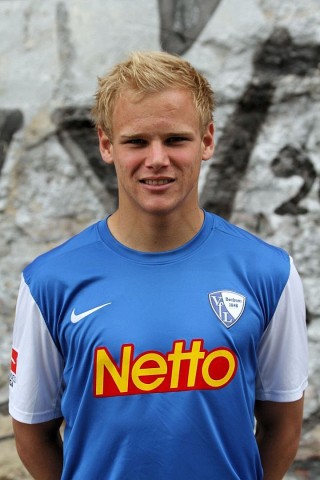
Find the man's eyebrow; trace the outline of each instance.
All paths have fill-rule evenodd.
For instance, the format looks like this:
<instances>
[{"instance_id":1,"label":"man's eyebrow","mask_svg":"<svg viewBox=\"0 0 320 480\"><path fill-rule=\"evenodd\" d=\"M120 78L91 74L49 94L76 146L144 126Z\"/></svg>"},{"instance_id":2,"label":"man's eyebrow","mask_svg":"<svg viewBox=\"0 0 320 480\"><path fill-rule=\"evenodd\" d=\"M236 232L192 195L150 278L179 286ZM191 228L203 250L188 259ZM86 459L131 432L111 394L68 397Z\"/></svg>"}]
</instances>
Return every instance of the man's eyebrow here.
<instances>
[{"instance_id":1,"label":"man's eyebrow","mask_svg":"<svg viewBox=\"0 0 320 480\"><path fill-rule=\"evenodd\" d=\"M194 132L183 130L185 131L180 131L168 132L167 136L185 136L190 135Z\"/></svg>"},{"instance_id":2,"label":"man's eyebrow","mask_svg":"<svg viewBox=\"0 0 320 480\"><path fill-rule=\"evenodd\" d=\"M121 134L119 138L122 139L128 139L145 137L149 137L150 135L146 133L142 133L136 132L138 133L125 133ZM193 134L193 132L191 131L184 130L182 131L171 131L167 132L162 136L168 137L173 136L188 136Z\"/></svg>"},{"instance_id":3,"label":"man's eyebrow","mask_svg":"<svg viewBox=\"0 0 320 480\"><path fill-rule=\"evenodd\" d=\"M121 139L129 139L145 137L146 135L147 134L139 133L133 133L131 134L127 133L129 134L122 134L118 137Z\"/></svg>"}]
</instances>

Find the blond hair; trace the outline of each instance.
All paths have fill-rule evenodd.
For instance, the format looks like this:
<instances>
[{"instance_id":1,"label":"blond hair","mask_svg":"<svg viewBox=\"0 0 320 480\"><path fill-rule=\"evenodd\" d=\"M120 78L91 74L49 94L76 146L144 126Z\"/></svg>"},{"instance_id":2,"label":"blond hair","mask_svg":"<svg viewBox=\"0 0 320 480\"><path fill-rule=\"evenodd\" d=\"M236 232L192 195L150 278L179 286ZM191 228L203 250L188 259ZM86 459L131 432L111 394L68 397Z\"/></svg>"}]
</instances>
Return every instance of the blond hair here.
<instances>
[{"instance_id":1,"label":"blond hair","mask_svg":"<svg viewBox=\"0 0 320 480\"><path fill-rule=\"evenodd\" d=\"M169 88L184 89L191 92L193 96L195 107L199 117L201 130L205 129L212 120L215 103L213 91L208 81L188 62L177 56L163 52L154 52L133 52L126 61L116 64L109 73L98 79L98 89L95 95L95 102L91 112L96 128L100 127L111 140L112 138L112 120L115 102L124 91L128 90L143 95L159 92Z\"/></svg>"}]
</instances>

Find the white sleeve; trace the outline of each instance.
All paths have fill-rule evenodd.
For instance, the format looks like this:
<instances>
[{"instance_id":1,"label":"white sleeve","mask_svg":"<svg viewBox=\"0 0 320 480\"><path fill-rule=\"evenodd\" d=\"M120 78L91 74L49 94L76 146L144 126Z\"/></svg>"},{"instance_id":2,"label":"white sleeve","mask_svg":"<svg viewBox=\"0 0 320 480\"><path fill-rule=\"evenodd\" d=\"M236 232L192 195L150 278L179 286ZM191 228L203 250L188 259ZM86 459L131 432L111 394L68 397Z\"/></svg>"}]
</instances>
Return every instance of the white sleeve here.
<instances>
[{"instance_id":1,"label":"white sleeve","mask_svg":"<svg viewBox=\"0 0 320 480\"><path fill-rule=\"evenodd\" d=\"M278 402L288 402L295 401L301 398L308 382L308 354L306 320L306 313L302 283L291 258L290 260L290 273L288 281L283 291L273 317L262 338L258 353L258 367L256 383L256 399L261 400L268 400Z\"/></svg>"},{"instance_id":2,"label":"white sleeve","mask_svg":"<svg viewBox=\"0 0 320 480\"><path fill-rule=\"evenodd\" d=\"M60 406L62 386L63 360L50 334L40 311L30 292L29 288L22 277L17 303L16 316L13 333L13 341L9 393L9 412L13 418L21 422L30 424L48 421L62 416Z\"/></svg>"}]
</instances>

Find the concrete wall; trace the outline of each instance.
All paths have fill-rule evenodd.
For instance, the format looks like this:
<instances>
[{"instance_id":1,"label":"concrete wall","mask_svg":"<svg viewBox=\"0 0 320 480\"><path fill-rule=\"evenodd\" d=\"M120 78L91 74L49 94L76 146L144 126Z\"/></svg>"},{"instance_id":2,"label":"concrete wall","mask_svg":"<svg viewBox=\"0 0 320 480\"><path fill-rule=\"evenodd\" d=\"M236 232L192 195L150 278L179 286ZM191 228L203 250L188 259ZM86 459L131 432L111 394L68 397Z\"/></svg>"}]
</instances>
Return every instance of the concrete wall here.
<instances>
[{"instance_id":1,"label":"concrete wall","mask_svg":"<svg viewBox=\"0 0 320 480\"><path fill-rule=\"evenodd\" d=\"M201 205L275 244L286 248L294 258L303 280L307 300L310 344L310 385L306 398L304 439L298 458L301 468L317 469L320 447L318 419L320 414L320 298L319 285L320 263L320 9L319 0L219 0L60 0L0 0L0 257L0 376L1 398L5 399L14 307L21 269L38 254L52 247L113 210L116 204L116 183L113 169L102 164L97 148L96 136L90 124L89 110L96 87L96 78L132 50L166 50L183 55L206 75L214 87L219 104L215 115L217 148L214 158L203 166L200 181Z\"/></svg>"}]
</instances>

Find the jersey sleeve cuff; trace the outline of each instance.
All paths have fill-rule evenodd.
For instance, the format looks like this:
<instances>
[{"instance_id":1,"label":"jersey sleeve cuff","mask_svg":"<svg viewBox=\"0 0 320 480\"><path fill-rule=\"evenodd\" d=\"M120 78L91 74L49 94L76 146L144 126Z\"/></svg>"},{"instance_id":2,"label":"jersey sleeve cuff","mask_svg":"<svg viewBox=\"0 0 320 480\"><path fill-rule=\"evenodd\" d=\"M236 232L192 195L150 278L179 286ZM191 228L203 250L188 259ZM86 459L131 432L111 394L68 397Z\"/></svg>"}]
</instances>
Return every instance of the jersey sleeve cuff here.
<instances>
[{"instance_id":1,"label":"jersey sleeve cuff","mask_svg":"<svg viewBox=\"0 0 320 480\"><path fill-rule=\"evenodd\" d=\"M34 424L41 423L52 420L63 417L60 411L51 412L43 412L34 414L34 413L23 412L17 409L9 403L9 413L13 419L26 424Z\"/></svg>"},{"instance_id":2,"label":"jersey sleeve cuff","mask_svg":"<svg viewBox=\"0 0 320 480\"><path fill-rule=\"evenodd\" d=\"M296 401L302 398L304 392L308 385L308 378L305 378L301 385L296 389L292 391L270 391L256 390L256 400L266 401L283 402L291 402Z\"/></svg>"}]
</instances>

